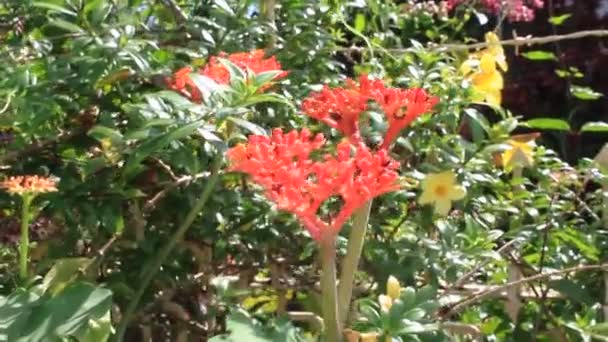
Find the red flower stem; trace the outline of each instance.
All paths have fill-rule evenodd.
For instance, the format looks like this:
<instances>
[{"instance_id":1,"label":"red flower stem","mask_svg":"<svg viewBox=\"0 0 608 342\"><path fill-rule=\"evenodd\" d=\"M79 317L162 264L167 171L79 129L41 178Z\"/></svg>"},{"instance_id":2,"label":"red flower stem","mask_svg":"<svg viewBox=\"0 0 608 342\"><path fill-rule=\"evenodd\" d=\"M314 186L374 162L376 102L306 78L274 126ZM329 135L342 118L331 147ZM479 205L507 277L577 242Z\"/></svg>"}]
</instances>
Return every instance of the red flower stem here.
<instances>
[{"instance_id":1,"label":"red flower stem","mask_svg":"<svg viewBox=\"0 0 608 342\"><path fill-rule=\"evenodd\" d=\"M321 280L322 300L322 310L325 329L325 341L330 342L339 342L343 339L341 334L342 330L338 311L338 307L336 281L337 281L335 236L320 242L320 252L322 268Z\"/></svg>"},{"instance_id":2,"label":"red flower stem","mask_svg":"<svg viewBox=\"0 0 608 342\"><path fill-rule=\"evenodd\" d=\"M338 291L338 298L340 317L340 323L343 324L347 321L350 310L355 274L357 270L361 255L371 210L372 200L369 200L355 213L353 225L350 234L348 242L347 252L343 261Z\"/></svg>"}]
</instances>

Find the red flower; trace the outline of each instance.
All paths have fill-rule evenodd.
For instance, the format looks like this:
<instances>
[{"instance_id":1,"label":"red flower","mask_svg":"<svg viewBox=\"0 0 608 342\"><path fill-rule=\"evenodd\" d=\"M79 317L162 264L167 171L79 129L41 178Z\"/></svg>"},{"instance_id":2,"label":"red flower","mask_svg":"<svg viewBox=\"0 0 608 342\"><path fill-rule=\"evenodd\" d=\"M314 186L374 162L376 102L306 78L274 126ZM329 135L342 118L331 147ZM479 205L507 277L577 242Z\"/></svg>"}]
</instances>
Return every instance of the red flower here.
<instances>
[{"instance_id":1,"label":"red flower","mask_svg":"<svg viewBox=\"0 0 608 342\"><path fill-rule=\"evenodd\" d=\"M306 114L335 128L348 137L355 144L360 143L359 127L358 123L360 114L366 110L368 101L373 100L382 108L387 118L389 126L381 148L385 149L389 146L399 133L403 129L419 116L431 110L438 101L437 97L430 96L421 88L403 89L386 87L383 81L370 79L365 75L361 75L358 84L351 80L346 80L346 87L335 88L331 89L326 86L321 92L313 93L303 101L302 109Z\"/></svg>"},{"instance_id":2,"label":"red flower","mask_svg":"<svg viewBox=\"0 0 608 342\"><path fill-rule=\"evenodd\" d=\"M193 102L200 103L202 99L202 95L199 89L189 76L193 69L189 67L184 67L175 72L171 78L167 78L166 82L169 89L174 90L193 101Z\"/></svg>"},{"instance_id":3,"label":"red flower","mask_svg":"<svg viewBox=\"0 0 608 342\"><path fill-rule=\"evenodd\" d=\"M373 154L365 146L359 145L354 155L351 154L352 145L345 141L337 146L337 156L327 155L320 161L310 160L310 153L324 145L324 138L320 134L313 137L308 130L295 131L285 134L279 129L275 129L271 137L252 135L247 143L238 145L228 151L228 157L232 164L231 170L244 172L250 174L254 180L264 188L266 196L277 204L278 208L295 214L316 241L320 241L327 237L336 235L348 218L367 201L375 197L398 188L397 180L398 175L395 171L400 165L389 157L385 150ZM317 213L321 205L328 199L334 197L340 197L343 204L340 211L326 220L319 218Z\"/></svg>"},{"instance_id":4,"label":"red flower","mask_svg":"<svg viewBox=\"0 0 608 342\"><path fill-rule=\"evenodd\" d=\"M277 80L285 77L288 73L287 71L281 71L281 65L277 60L275 56L272 56L265 58L264 50L259 49L249 52L243 52L231 54L227 56L222 52L218 57L226 58L235 65L244 70L250 70L252 73L257 74L275 70L282 72L273 79ZM218 83L225 84L229 83L230 75L228 69L217 59L219 58L212 56L206 66L201 70L201 74L206 76L214 80Z\"/></svg>"},{"instance_id":5,"label":"red flower","mask_svg":"<svg viewBox=\"0 0 608 342\"><path fill-rule=\"evenodd\" d=\"M384 138L381 148L387 148L393 141L402 129L406 127L413 121L421 115L432 110L439 100L437 97L429 96L424 89L417 88L403 89L386 87L382 81L378 80L370 80L366 75L360 76L360 92L376 102L382 109L388 121L389 127Z\"/></svg>"},{"instance_id":6,"label":"red flower","mask_svg":"<svg viewBox=\"0 0 608 342\"><path fill-rule=\"evenodd\" d=\"M346 136L354 140L358 139L359 135L359 127L358 123L360 114L367 109L367 98L360 93L358 89L354 88L344 89L346 88L337 88L331 89L325 85L323 90L319 92L313 93L303 101L302 110L311 117L316 119L338 130Z\"/></svg>"},{"instance_id":7,"label":"red flower","mask_svg":"<svg viewBox=\"0 0 608 342\"><path fill-rule=\"evenodd\" d=\"M280 63L277 61L275 55L265 59L263 50L255 50L250 52L246 52L236 53L228 55L221 53L219 57L226 58L243 70L249 70L256 74L274 70L281 71L274 79L275 81L284 77L289 73L286 71L282 71ZM193 69L189 67L184 67L173 74L172 78L167 78L166 81L168 88L176 91L195 102L199 104L202 100L202 96L201 92L194 82L190 79L189 75ZM200 74L210 78L220 84L228 84L230 80L230 74L227 68L220 62L216 56L211 56L205 67L198 71ZM270 85L266 85L260 89L262 91Z\"/></svg>"},{"instance_id":8,"label":"red flower","mask_svg":"<svg viewBox=\"0 0 608 342\"><path fill-rule=\"evenodd\" d=\"M396 138L402 129L406 127L419 116L432 110L439 100L437 97L428 95L424 89L416 88L407 89L391 88L386 88L375 95L374 100L382 107L387 119L389 126L380 149L387 149Z\"/></svg>"}]
</instances>

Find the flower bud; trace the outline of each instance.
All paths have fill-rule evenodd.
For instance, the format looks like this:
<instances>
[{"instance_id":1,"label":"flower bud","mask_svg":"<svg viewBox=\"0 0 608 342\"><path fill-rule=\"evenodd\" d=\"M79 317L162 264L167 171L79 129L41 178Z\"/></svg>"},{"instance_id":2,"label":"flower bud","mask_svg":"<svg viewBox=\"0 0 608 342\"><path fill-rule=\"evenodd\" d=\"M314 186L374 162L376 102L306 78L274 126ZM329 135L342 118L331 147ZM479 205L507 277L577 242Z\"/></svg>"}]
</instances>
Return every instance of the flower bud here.
<instances>
[{"instance_id":1,"label":"flower bud","mask_svg":"<svg viewBox=\"0 0 608 342\"><path fill-rule=\"evenodd\" d=\"M396 300L400 297L401 287L398 280L393 276L392 275L388 277L387 284L387 289L386 293L392 300Z\"/></svg>"}]
</instances>

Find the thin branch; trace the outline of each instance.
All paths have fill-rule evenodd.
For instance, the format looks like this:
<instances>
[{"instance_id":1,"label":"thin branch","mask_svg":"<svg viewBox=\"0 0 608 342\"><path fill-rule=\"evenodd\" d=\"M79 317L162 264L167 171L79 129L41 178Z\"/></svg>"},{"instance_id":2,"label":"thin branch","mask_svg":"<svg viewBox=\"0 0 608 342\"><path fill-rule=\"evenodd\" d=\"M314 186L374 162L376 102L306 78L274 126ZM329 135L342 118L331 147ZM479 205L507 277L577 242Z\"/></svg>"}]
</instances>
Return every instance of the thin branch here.
<instances>
[{"instance_id":1,"label":"thin branch","mask_svg":"<svg viewBox=\"0 0 608 342\"><path fill-rule=\"evenodd\" d=\"M173 15L174 16L177 23L181 25L187 22L188 18L186 14L174 0L162 0L161 3L170 10Z\"/></svg>"},{"instance_id":2,"label":"thin branch","mask_svg":"<svg viewBox=\"0 0 608 342\"><path fill-rule=\"evenodd\" d=\"M600 270L608 270L608 264L598 264L596 265L581 265L560 270L539 274L501 285L496 285L476 294L472 295L456 304L452 307L442 316L446 318L458 312L468 306L474 303L511 287L548 278L557 275L562 275L567 273L576 272Z\"/></svg>"},{"instance_id":3,"label":"thin branch","mask_svg":"<svg viewBox=\"0 0 608 342\"><path fill-rule=\"evenodd\" d=\"M470 271L466 273L458 279L451 285L447 287L446 292L456 288L462 287L466 281L480 269L488 264L492 259L486 259L486 260L474 266ZM495 252L499 253L499 254L511 247L515 243L519 240L513 239L502 246Z\"/></svg>"},{"instance_id":4,"label":"thin branch","mask_svg":"<svg viewBox=\"0 0 608 342\"><path fill-rule=\"evenodd\" d=\"M540 37L534 37L530 36L522 37L516 37L512 39L498 41L498 44L505 46L522 46L541 45L560 41L577 39L589 37L608 37L608 30L584 30L567 34L559 35L552 35ZM455 44L429 45L427 49L439 52L460 51L464 51L484 48L496 43L480 42L479 43L467 44ZM407 48L403 49L385 49L389 52L394 53L405 53L412 50ZM363 47L348 47L343 50L367 50Z\"/></svg>"},{"instance_id":5,"label":"thin branch","mask_svg":"<svg viewBox=\"0 0 608 342\"><path fill-rule=\"evenodd\" d=\"M20 160L26 156L37 152L44 149L49 146L58 143L66 141L82 133L82 130L75 130L61 133L51 138L36 142L32 143L24 148L18 151L14 151L7 153L3 156L0 157L0 164L4 164L9 163Z\"/></svg>"},{"instance_id":6,"label":"thin branch","mask_svg":"<svg viewBox=\"0 0 608 342\"><path fill-rule=\"evenodd\" d=\"M187 184L198 179L206 177L211 174L207 171L193 175L183 176L178 178L173 182L169 183L167 186L157 193L149 200L146 203L143 208L143 213L148 213L155 208L159 201L166 196L169 192L178 187L182 185Z\"/></svg>"}]
</instances>

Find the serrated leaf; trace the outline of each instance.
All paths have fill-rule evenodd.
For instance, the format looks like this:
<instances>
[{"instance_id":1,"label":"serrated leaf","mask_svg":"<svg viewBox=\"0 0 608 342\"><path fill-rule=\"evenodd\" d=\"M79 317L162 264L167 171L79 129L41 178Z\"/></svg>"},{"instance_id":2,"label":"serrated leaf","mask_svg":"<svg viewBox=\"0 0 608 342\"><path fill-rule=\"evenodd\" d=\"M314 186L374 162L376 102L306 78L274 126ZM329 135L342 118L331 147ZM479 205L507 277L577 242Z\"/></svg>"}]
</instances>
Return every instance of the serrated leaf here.
<instances>
[{"instance_id":1,"label":"serrated leaf","mask_svg":"<svg viewBox=\"0 0 608 342\"><path fill-rule=\"evenodd\" d=\"M571 94L577 98L583 100L596 100L603 96L603 94L595 91L592 89L588 87L576 86L572 86L570 89Z\"/></svg>"},{"instance_id":2,"label":"serrated leaf","mask_svg":"<svg viewBox=\"0 0 608 342\"><path fill-rule=\"evenodd\" d=\"M608 123L602 122L588 122L581 127L581 132L608 132Z\"/></svg>"},{"instance_id":3,"label":"serrated leaf","mask_svg":"<svg viewBox=\"0 0 608 342\"><path fill-rule=\"evenodd\" d=\"M536 51L531 51L523 53L520 54L527 59L532 60L539 61L552 60L556 62L557 58L553 52L538 50L534 50Z\"/></svg>"},{"instance_id":4,"label":"serrated leaf","mask_svg":"<svg viewBox=\"0 0 608 342\"><path fill-rule=\"evenodd\" d=\"M523 123L527 127L539 129L548 129L564 131L570 131L571 128L568 122L564 120L551 118L540 118L536 119L529 120Z\"/></svg>"}]
</instances>

